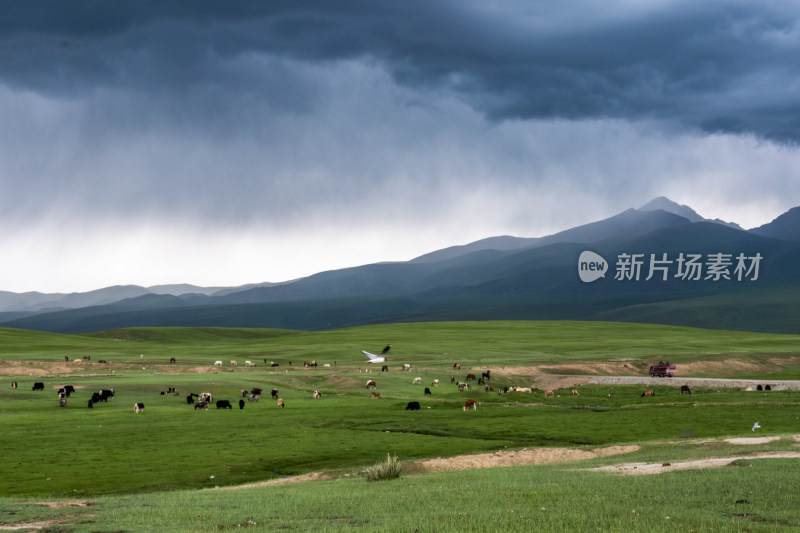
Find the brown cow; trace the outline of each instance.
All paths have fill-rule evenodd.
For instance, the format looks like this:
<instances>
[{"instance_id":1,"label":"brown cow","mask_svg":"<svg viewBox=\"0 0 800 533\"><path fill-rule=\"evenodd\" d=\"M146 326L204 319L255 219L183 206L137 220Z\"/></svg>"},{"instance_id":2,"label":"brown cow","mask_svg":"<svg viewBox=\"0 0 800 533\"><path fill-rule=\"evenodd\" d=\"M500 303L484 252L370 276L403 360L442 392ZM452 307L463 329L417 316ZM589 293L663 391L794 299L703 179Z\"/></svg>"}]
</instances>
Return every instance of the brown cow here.
<instances>
[{"instance_id":1,"label":"brown cow","mask_svg":"<svg viewBox=\"0 0 800 533\"><path fill-rule=\"evenodd\" d=\"M691 391L688 385L684 385L682 386L681 387L681 394L683 395L684 393L689 394L691 395Z\"/></svg>"},{"instance_id":2,"label":"brown cow","mask_svg":"<svg viewBox=\"0 0 800 533\"><path fill-rule=\"evenodd\" d=\"M545 390L545 397L548 398L554 398L554 394L552 390Z\"/></svg>"},{"instance_id":3,"label":"brown cow","mask_svg":"<svg viewBox=\"0 0 800 533\"><path fill-rule=\"evenodd\" d=\"M285 407L285 403L283 399L282 398L278 398L277 401L277 405L279 408L283 408Z\"/></svg>"},{"instance_id":4,"label":"brown cow","mask_svg":"<svg viewBox=\"0 0 800 533\"><path fill-rule=\"evenodd\" d=\"M377 392L373 391L372 393L371 391L371 399L381 399L381 394Z\"/></svg>"},{"instance_id":5,"label":"brown cow","mask_svg":"<svg viewBox=\"0 0 800 533\"><path fill-rule=\"evenodd\" d=\"M467 411L470 408L474 409L472 410L477 410L477 403L475 399L467 399L464 404L463 409L463 411Z\"/></svg>"},{"instance_id":6,"label":"brown cow","mask_svg":"<svg viewBox=\"0 0 800 533\"><path fill-rule=\"evenodd\" d=\"M474 374L467 374L465 381L475 381L476 379L476 375Z\"/></svg>"},{"instance_id":7,"label":"brown cow","mask_svg":"<svg viewBox=\"0 0 800 533\"><path fill-rule=\"evenodd\" d=\"M320 391L316 390L314 390L313 393L313 398L316 399L321 399L321 395Z\"/></svg>"},{"instance_id":8,"label":"brown cow","mask_svg":"<svg viewBox=\"0 0 800 533\"><path fill-rule=\"evenodd\" d=\"M459 370L461 369L461 365L460 363L456 363L453 365L453 369L455 370Z\"/></svg>"},{"instance_id":9,"label":"brown cow","mask_svg":"<svg viewBox=\"0 0 800 533\"><path fill-rule=\"evenodd\" d=\"M383 365L381 369L382 372L388 372L389 370L389 369L388 365Z\"/></svg>"},{"instance_id":10,"label":"brown cow","mask_svg":"<svg viewBox=\"0 0 800 533\"><path fill-rule=\"evenodd\" d=\"M654 397L654 390L652 389L647 389L649 390L645 390L642 394L641 397L652 396Z\"/></svg>"},{"instance_id":11,"label":"brown cow","mask_svg":"<svg viewBox=\"0 0 800 533\"><path fill-rule=\"evenodd\" d=\"M578 397L580 395L578 390L572 389L571 392L572 395Z\"/></svg>"},{"instance_id":12,"label":"brown cow","mask_svg":"<svg viewBox=\"0 0 800 533\"><path fill-rule=\"evenodd\" d=\"M366 388L368 389L377 387L376 386L376 382L373 380L368 380L366 383Z\"/></svg>"}]
</instances>

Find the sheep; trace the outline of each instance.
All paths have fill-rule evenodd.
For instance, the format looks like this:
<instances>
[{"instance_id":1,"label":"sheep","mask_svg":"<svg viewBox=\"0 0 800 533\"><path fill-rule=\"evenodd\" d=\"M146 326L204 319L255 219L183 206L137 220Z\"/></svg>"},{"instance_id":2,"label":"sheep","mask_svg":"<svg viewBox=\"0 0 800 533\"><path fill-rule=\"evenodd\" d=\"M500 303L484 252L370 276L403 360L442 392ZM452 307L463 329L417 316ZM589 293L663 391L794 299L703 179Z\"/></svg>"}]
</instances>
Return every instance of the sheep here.
<instances>
[{"instance_id":1,"label":"sheep","mask_svg":"<svg viewBox=\"0 0 800 533\"><path fill-rule=\"evenodd\" d=\"M277 405L279 408L283 408L285 407L285 403L283 399L282 398L278 398L277 401Z\"/></svg>"}]
</instances>

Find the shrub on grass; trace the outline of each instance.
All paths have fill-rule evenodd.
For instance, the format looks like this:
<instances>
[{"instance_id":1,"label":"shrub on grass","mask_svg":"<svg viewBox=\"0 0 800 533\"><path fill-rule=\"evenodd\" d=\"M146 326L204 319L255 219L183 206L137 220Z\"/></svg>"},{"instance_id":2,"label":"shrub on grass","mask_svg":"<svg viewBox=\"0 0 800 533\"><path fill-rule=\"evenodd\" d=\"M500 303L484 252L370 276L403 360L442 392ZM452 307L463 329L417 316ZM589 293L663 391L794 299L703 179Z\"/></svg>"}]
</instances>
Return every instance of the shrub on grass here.
<instances>
[{"instance_id":1,"label":"shrub on grass","mask_svg":"<svg viewBox=\"0 0 800 533\"><path fill-rule=\"evenodd\" d=\"M387 453L387 460L379 462L366 470L366 475L367 481L374 481L394 479L400 477L401 469L400 463L396 456L393 457Z\"/></svg>"}]
</instances>

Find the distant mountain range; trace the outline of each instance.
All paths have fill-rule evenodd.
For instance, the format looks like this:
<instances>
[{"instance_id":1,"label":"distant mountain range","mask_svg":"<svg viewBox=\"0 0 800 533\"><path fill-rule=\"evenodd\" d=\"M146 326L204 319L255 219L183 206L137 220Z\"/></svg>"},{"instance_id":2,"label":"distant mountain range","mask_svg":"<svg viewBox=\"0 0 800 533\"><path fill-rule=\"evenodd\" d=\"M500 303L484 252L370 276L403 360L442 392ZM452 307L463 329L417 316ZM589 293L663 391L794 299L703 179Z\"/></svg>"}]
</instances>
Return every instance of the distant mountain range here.
<instances>
[{"instance_id":1,"label":"distant mountain range","mask_svg":"<svg viewBox=\"0 0 800 533\"><path fill-rule=\"evenodd\" d=\"M376 323L459 320L558 319L646 322L723 329L800 333L800 281L797 276L800 259L800 207L793 208L766 225L746 231L732 222L705 219L687 206L679 205L662 196L637 209L629 209L610 218L539 238L499 236L436 251L405 262L380 263L320 273L288 282L255 284L238 287L200 287L189 285L115 286L84 293L58 294L0 292L0 326L59 332L85 332L133 326L212 326L267 327L312 330Z\"/></svg>"}]
</instances>

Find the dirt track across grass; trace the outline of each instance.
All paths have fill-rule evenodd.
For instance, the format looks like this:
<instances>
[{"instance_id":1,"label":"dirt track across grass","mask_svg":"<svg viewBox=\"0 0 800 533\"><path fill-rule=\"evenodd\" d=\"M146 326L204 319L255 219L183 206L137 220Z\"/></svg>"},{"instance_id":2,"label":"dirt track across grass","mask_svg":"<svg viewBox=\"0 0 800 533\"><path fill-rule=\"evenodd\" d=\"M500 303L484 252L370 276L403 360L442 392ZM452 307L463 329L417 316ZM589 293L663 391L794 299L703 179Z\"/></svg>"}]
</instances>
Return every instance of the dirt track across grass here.
<instances>
[{"instance_id":1,"label":"dirt track across grass","mask_svg":"<svg viewBox=\"0 0 800 533\"><path fill-rule=\"evenodd\" d=\"M756 391L759 385L764 389L769 385L771 390L800 390L800 380L768 380L682 377L662 378L654 378L647 376L615 376L538 374L531 376L532 385L540 389L548 389L553 390L593 384L606 385L629 385L633 384L680 387L686 385L693 387L706 387L735 388Z\"/></svg>"},{"instance_id":2,"label":"dirt track across grass","mask_svg":"<svg viewBox=\"0 0 800 533\"><path fill-rule=\"evenodd\" d=\"M403 472L411 474L467 470L471 469L576 462L594 458L618 456L637 451L642 447L636 445L602 447L591 450L583 450L568 448L527 448L514 450L462 455L444 458L426 459L402 463ZM655 474L678 470L721 467L731 465L741 460L780 458L800 458L800 451L769 451L738 454L724 457L718 457L671 463L619 463L595 468L591 470L620 474L634 475ZM235 486L217 487L210 490L233 490L335 479L339 477L333 473L313 472L313 473ZM781 439L787 436L756 437L721 439L722 441L739 445L758 445ZM800 443L800 435L792 435L793 440Z\"/></svg>"}]
</instances>

